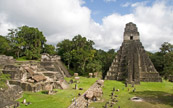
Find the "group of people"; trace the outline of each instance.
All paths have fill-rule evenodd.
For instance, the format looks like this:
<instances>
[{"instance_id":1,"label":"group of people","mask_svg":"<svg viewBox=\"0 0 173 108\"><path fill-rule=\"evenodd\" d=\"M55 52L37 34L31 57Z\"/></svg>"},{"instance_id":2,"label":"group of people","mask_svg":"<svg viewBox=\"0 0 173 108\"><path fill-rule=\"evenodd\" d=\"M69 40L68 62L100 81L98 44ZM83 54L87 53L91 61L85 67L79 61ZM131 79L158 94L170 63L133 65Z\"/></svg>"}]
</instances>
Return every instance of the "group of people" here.
<instances>
[{"instance_id":1,"label":"group of people","mask_svg":"<svg viewBox=\"0 0 173 108\"><path fill-rule=\"evenodd\" d=\"M133 89L132 91L135 92L136 90L135 85L134 87L134 83L132 83L131 86ZM125 87L128 87L128 85L125 81ZM130 88L128 88L128 92L130 92Z\"/></svg>"},{"instance_id":2,"label":"group of people","mask_svg":"<svg viewBox=\"0 0 173 108\"><path fill-rule=\"evenodd\" d=\"M110 95L110 101L105 103L106 104L102 107L107 108L109 107L107 106L112 107L114 107L112 106L118 102L117 98L118 96L119 95L115 95L115 90L117 92L121 91L118 89L116 90L114 86ZM117 107L120 108L120 106Z\"/></svg>"}]
</instances>

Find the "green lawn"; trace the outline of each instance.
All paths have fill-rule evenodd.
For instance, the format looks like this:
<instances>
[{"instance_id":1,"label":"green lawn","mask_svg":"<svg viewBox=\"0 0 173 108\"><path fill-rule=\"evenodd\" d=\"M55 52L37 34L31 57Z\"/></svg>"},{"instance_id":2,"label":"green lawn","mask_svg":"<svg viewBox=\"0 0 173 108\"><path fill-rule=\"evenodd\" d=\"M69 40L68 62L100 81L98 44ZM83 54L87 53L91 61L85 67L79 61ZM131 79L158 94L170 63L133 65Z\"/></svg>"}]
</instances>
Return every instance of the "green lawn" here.
<instances>
[{"instance_id":1,"label":"green lawn","mask_svg":"<svg viewBox=\"0 0 173 108\"><path fill-rule=\"evenodd\" d=\"M132 93L133 88L129 85L128 87L125 87L124 83L118 81L114 81L106 80L105 81L103 89L103 93L102 102L96 102L91 104L90 107L91 108L103 108L101 107L105 105L106 101L107 103L110 99L110 95L112 91L113 87L120 90L119 92L115 92L116 95L118 95L118 100L117 104L114 105L113 108L118 108L119 105L120 107L121 108L173 108L173 83L172 83L165 81L161 83L153 82L143 82L139 85L137 85L135 86L136 90L136 92ZM134 96L137 96L142 98L145 100L142 102L133 102L128 99ZM130 90L128 93L128 88L130 88Z\"/></svg>"},{"instance_id":2,"label":"green lawn","mask_svg":"<svg viewBox=\"0 0 173 108\"><path fill-rule=\"evenodd\" d=\"M67 108L71 103L72 98L76 97L77 98L78 93L82 93L81 94L85 92L97 79L95 78L90 78L80 77L80 84L79 82L78 87L82 87L84 89L82 90L75 90L73 89L75 85L74 84L70 85L70 88L66 90L58 90L60 89L56 90L59 91L54 95L48 95L41 92L36 93L28 92L24 92L23 97L17 101L21 102L25 97L26 101L32 102L30 103L33 103L28 106L23 105L22 103L20 108ZM71 78L65 78L68 82Z\"/></svg>"},{"instance_id":3,"label":"green lawn","mask_svg":"<svg viewBox=\"0 0 173 108\"><path fill-rule=\"evenodd\" d=\"M120 90L119 92L115 92L116 95L118 95L118 103L113 106L113 108L118 108L119 105L122 108L173 108L173 83L172 83L165 81L161 83L151 82L143 82L142 81L140 85L135 85L136 90L133 94L132 89L133 89L130 84L127 88L126 88L123 83L119 81L115 81L105 80L105 81L103 89L103 94L104 92L101 102L97 102L90 104L89 108L102 108L103 105L110 100L110 95L112 91L113 87ZM25 98L27 99L26 100L32 103L31 105L27 106L25 106L21 104L21 108L67 108L71 103L72 98L76 97L77 99L77 94L79 93L83 93L98 79L94 78L89 78L81 77L79 87L85 88L82 91L78 90L74 90L74 84L70 86L70 88L66 90L57 90L58 92L54 95L48 95L41 93L43 92L34 93L28 92L24 92L24 94L22 98L17 101L23 102L21 101ZM128 99L134 96L137 96L142 98L146 101L140 102L133 102ZM64 78L69 82L70 78ZM128 93L128 88L130 88L130 90Z\"/></svg>"}]
</instances>

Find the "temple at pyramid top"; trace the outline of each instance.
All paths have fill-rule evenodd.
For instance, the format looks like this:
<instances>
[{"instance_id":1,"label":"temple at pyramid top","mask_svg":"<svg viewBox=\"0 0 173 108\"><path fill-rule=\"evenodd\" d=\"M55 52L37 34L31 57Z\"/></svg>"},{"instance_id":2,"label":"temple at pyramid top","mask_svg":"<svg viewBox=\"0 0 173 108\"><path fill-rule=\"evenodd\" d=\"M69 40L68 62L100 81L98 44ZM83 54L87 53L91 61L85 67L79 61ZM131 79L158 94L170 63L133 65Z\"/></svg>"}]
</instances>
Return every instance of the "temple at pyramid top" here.
<instances>
[{"instance_id":1,"label":"temple at pyramid top","mask_svg":"<svg viewBox=\"0 0 173 108\"><path fill-rule=\"evenodd\" d=\"M129 22L128 24L127 22L124 32L125 30L124 35L124 41L135 40L141 40L139 38L139 34L138 30L136 26L137 25L131 22Z\"/></svg>"}]
</instances>

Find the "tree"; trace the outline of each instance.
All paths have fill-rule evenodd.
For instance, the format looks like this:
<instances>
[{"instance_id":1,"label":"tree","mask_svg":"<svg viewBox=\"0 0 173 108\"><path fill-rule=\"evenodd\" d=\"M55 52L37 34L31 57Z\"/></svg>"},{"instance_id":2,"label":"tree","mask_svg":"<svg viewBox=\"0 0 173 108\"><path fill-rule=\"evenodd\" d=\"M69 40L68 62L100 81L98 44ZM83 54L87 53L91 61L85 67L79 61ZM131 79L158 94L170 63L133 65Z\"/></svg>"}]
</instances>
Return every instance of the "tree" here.
<instances>
[{"instance_id":1,"label":"tree","mask_svg":"<svg viewBox=\"0 0 173 108\"><path fill-rule=\"evenodd\" d=\"M70 69L70 65L72 60L72 54L73 46L72 41L68 40L70 39L66 39L61 42L57 44L57 49L56 50L58 54L59 55L60 55L62 59L65 63L66 65L67 63L68 69Z\"/></svg>"},{"instance_id":2,"label":"tree","mask_svg":"<svg viewBox=\"0 0 173 108\"><path fill-rule=\"evenodd\" d=\"M95 50L85 50L81 48L77 50L73 50L72 52L73 58L73 60L76 62L74 66L75 68L78 72L79 73L82 75L86 75L87 73L85 70L86 66L88 62L93 60L95 52Z\"/></svg>"},{"instance_id":3,"label":"tree","mask_svg":"<svg viewBox=\"0 0 173 108\"><path fill-rule=\"evenodd\" d=\"M63 55L64 60L67 64L68 69L70 69L70 65L72 60L72 55L71 51L69 52L65 52Z\"/></svg>"},{"instance_id":4,"label":"tree","mask_svg":"<svg viewBox=\"0 0 173 108\"><path fill-rule=\"evenodd\" d=\"M94 61L90 61L87 65L86 68L88 72L92 73L97 72L101 72L102 70L102 66L100 62L95 60Z\"/></svg>"},{"instance_id":5,"label":"tree","mask_svg":"<svg viewBox=\"0 0 173 108\"><path fill-rule=\"evenodd\" d=\"M8 55L10 50L11 50L10 43L10 41L6 38L2 36L0 36L0 54L3 54Z\"/></svg>"},{"instance_id":6,"label":"tree","mask_svg":"<svg viewBox=\"0 0 173 108\"><path fill-rule=\"evenodd\" d=\"M46 40L42 32L38 30L38 28L31 27L25 26L21 26L23 27L19 27L16 29L12 29L8 30L10 31L8 35L9 38L12 44L11 44L17 57L24 56L24 55L29 59L36 59L40 58L40 54L46 41Z\"/></svg>"},{"instance_id":7,"label":"tree","mask_svg":"<svg viewBox=\"0 0 173 108\"><path fill-rule=\"evenodd\" d=\"M161 75L165 77L166 78L170 76L168 75L173 75L173 45L167 42L165 42L161 45L160 50L160 51L153 54L150 54L151 61L152 61L156 69L160 74Z\"/></svg>"},{"instance_id":8,"label":"tree","mask_svg":"<svg viewBox=\"0 0 173 108\"><path fill-rule=\"evenodd\" d=\"M17 33L18 33L18 29L9 29L10 32L8 34L9 39L11 42L11 44L10 44L13 50L11 51L14 52L16 57L19 58L22 54L21 55L22 51L22 48L25 44L24 38L23 37L19 37Z\"/></svg>"},{"instance_id":9,"label":"tree","mask_svg":"<svg viewBox=\"0 0 173 108\"><path fill-rule=\"evenodd\" d=\"M164 57L164 69L165 77L167 78L170 76L168 75L173 75L173 51L170 52L165 54Z\"/></svg>"},{"instance_id":10,"label":"tree","mask_svg":"<svg viewBox=\"0 0 173 108\"><path fill-rule=\"evenodd\" d=\"M171 43L165 42L161 45L161 48L160 49L163 54L165 54L173 51L173 45L169 44Z\"/></svg>"},{"instance_id":11,"label":"tree","mask_svg":"<svg viewBox=\"0 0 173 108\"><path fill-rule=\"evenodd\" d=\"M78 35L76 36L71 40L66 39L61 42L57 44L57 49L56 49L58 54L60 55L62 59L68 67L68 68L73 70L77 72L81 75L87 74L89 72L86 72L86 67L90 60L91 62L94 57L96 51L94 50L96 49L93 49L94 42L90 40L88 40L84 37L80 36L82 35Z\"/></svg>"},{"instance_id":12,"label":"tree","mask_svg":"<svg viewBox=\"0 0 173 108\"><path fill-rule=\"evenodd\" d=\"M111 49L106 52L106 51L99 49L101 50L97 50L95 57L96 60L100 61L100 62L102 66L102 74L103 78L104 78L109 68L110 67L113 60L116 54L114 49Z\"/></svg>"},{"instance_id":13,"label":"tree","mask_svg":"<svg viewBox=\"0 0 173 108\"><path fill-rule=\"evenodd\" d=\"M64 53L72 51L73 47L72 41L68 40L70 39L66 39L61 42L57 44L57 49L56 50L58 54L58 55L62 56L63 54Z\"/></svg>"},{"instance_id":14,"label":"tree","mask_svg":"<svg viewBox=\"0 0 173 108\"><path fill-rule=\"evenodd\" d=\"M154 65L154 66L161 76L165 75L164 74L163 69L164 71L164 57L163 53L159 52L155 52L157 53L150 53L149 56L151 60Z\"/></svg>"},{"instance_id":15,"label":"tree","mask_svg":"<svg viewBox=\"0 0 173 108\"><path fill-rule=\"evenodd\" d=\"M55 47L53 45L45 44L43 49L43 53L47 53L51 55L52 55L56 54L55 49Z\"/></svg>"}]
</instances>

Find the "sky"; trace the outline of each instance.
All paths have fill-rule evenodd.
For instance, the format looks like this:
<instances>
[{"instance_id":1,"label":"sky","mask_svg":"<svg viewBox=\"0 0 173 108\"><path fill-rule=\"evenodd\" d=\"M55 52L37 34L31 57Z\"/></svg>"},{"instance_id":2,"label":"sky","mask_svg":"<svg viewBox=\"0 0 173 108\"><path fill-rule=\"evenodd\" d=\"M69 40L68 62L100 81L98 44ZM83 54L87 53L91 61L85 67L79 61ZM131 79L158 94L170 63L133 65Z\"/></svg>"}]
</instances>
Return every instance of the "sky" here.
<instances>
[{"instance_id":1,"label":"sky","mask_svg":"<svg viewBox=\"0 0 173 108\"><path fill-rule=\"evenodd\" d=\"M43 32L47 40L47 43L55 45L65 39L71 39L75 36L79 34L95 42L94 48L107 50L112 49L118 50L121 45L123 41L123 34L126 23L132 22L136 24L138 28L140 35L140 40L147 51L155 52L158 51L161 46L164 42L168 42L173 44L173 0L0 0L0 35L6 36L8 33L8 29L14 29L21 26L26 25L33 27L39 28L39 30Z\"/></svg>"}]
</instances>

